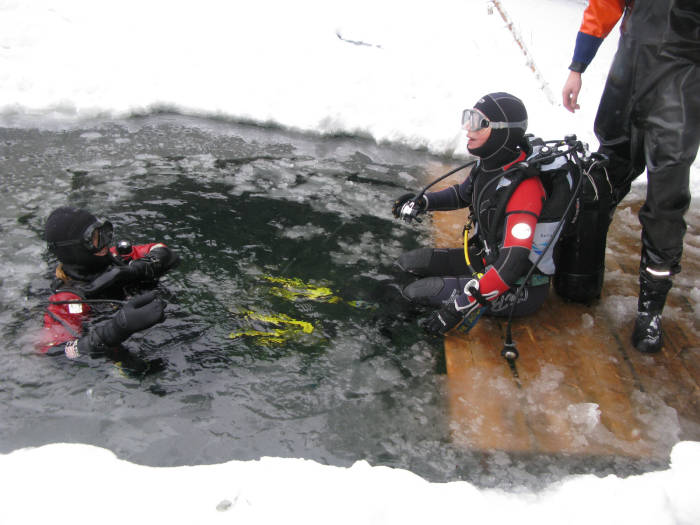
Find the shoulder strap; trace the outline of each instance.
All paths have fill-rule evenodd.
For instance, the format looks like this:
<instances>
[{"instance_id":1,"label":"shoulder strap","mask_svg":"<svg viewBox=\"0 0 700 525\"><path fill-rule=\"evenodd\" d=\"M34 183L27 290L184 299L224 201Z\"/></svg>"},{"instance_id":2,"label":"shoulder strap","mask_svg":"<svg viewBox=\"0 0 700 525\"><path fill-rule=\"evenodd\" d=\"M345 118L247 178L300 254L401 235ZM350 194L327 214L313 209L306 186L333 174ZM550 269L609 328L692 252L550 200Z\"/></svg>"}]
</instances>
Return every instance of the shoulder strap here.
<instances>
[{"instance_id":1,"label":"shoulder strap","mask_svg":"<svg viewBox=\"0 0 700 525\"><path fill-rule=\"evenodd\" d=\"M68 333L70 333L73 337L77 338L81 335L75 330L62 318L54 313L49 309L45 310L49 316L64 327Z\"/></svg>"},{"instance_id":2,"label":"shoulder strap","mask_svg":"<svg viewBox=\"0 0 700 525\"><path fill-rule=\"evenodd\" d=\"M490 229L486 231L486 241L491 253L490 259L494 259L497 255L497 244L496 239L505 219L505 213L507 205L509 201L520 184L526 179L535 174L526 170L514 168L518 171L508 176L511 182L509 185L501 188L496 191L497 204L494 215L496 222ZM505 177L508 173L504 173L501 177Z\"/></svg>"}]
</instances>

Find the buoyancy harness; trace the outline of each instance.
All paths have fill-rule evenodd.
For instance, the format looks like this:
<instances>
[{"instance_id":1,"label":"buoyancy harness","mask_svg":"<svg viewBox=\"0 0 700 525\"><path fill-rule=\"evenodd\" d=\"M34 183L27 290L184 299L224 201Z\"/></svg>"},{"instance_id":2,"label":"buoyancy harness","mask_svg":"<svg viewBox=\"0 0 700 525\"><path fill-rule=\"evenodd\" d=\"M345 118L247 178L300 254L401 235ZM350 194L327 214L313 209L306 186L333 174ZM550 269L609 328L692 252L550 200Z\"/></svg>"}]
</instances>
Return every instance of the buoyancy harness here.
<instances>
[{"instance_id":1,"label":"buoyancy harness","mask_svg":"<svg viewBox=\"0 0 700 525\"><path fill-rule=\"evenodd\" d=\"M469 222L476 222L479 226L478 236L483 244L486 264L492 264L497 258L506 215L506 208L513 195L523 181L532 177L538 177L544 187L546 198L539 216L533 240L530 258L531 262L537 261L538 270L545 275L552 275L554 271L554 263L551 249L547 251L549 244L556 243L559 232L557 226L565 218L568 203L574 190L574 182L572 174L574 167L572 162L562 155L556 155L555 149L545 144L544 140L528 135L523 146L527 148L523 159L501 173L489 178L485 184L474 183L473 212ZM543 259L538 259L545 251L547 256ZM496 185L495 190L487 187Z\"/></svg>"},{"instance_id":2,"label":"buoyancy harness","mask_svg":"<svg viewBox=\"0 0 700 525\"><path fill-rule=\"evenodd\" d=\"M528 135L529 154L526 160L505 171L496 179L489 180L488 184L499 185L487 210L479 209L478 202L475 211L485 246L485 263L490 265L498 256L498 237L501 233L507 204L520 183L529 177L538 176L544 187L547 196L537 224L530 256L533 267L545 275L553 275L556 292L565 299L586 303L599 296L602 288L606 237L612 208L612 188L606 172L607 159L602 155L590 153L585 145L571 135L560 141L547 141ZM483 220L487 216L496 220Z\"/></svg>"}]
</instances>

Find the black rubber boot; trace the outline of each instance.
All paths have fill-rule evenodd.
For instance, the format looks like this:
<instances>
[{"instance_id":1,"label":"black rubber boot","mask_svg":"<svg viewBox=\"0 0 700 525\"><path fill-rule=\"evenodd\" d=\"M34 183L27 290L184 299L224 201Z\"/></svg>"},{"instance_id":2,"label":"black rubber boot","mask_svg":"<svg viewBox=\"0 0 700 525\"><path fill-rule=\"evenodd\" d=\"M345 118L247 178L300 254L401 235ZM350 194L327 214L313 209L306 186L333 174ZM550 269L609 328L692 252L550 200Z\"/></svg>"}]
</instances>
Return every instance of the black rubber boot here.
<instances>
[{"instance_id":1,"label":"black rubber boot","mask_svg":"<svg viewBox=\"0 0 700 525\"><path fill-rule=\"evenodd\" d=\"M657 278L652 276L644 270L640 270L640 291L638 303L638 312L632 336L632 343L638 351L645 353L655 353L661 350L663 343L663 333L661 323L662 313L668 292L672 286L672 280L667 277Z\"/></svg>"}]
</instances>

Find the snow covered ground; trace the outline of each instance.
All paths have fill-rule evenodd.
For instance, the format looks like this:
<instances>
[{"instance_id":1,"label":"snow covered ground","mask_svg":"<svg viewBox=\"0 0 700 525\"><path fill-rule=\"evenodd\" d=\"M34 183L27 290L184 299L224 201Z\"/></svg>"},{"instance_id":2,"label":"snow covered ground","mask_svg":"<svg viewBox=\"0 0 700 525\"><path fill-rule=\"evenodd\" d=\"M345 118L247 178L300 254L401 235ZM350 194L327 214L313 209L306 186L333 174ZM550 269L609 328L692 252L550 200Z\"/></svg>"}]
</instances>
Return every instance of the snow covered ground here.
<instances>
[{"instance_id":1,"label":"snow covered ground","mask_svg":"<svg viewBox=\"0 0 700 525\"><path fill-rule=\"evenodd\" d=\"M104 525L131 523L205 524L226 523L265 524L389 524L465 523L561 525L620 524L648 525L697 524L700 513L697 484L700 444L685 442L673 448L671 470L627 478L584 476L571 477L537 493L525 491L480 490L465 482L431 483L405 470L375 467L359 461L350 468L323 466L308 460L271 458L245 462L233 461L218 465L171 468L149 468L117 460L110 451L90 446L59 444L17 451L0 459L0 522L4 524L37 523L99 523Z\"/></svg>"},{"instance_id":2,"label":"snow covered ground","mask_svg":"<svg viewBox=\"0 0 700 525\"><path fill-rule=\"evenodd\" d=\"M530 113L530 130L548 140L573 132L596 148L591 126L617 39L616 30L607 40L584 77L580 111L574 116L562 109L560 96L585 0L500 0L500 7L486 0L383 1L261 0L254 2L131 0L108 4L86 0L36 1L0 0L0 126L61 127L83 119L113 117L165 108L185 113L278 125L321 134L350 133L455 156L465 153L464 133L459 126L461 111L490 91L507 91L522 97ZM700 443L685 442L675 446L670 470L625 479L584 476L569 478L539 493L480 490L466 483L431 484L408 472L360 463L348 469L325 466L302 460L265 458L260 461L163 469L147 468L118 461L110 452L82 445L59 444L0 455L0 523L92 522L245 523L421 523L460 519L469 522L690 524L699 522ZM700 191L700 165L696 160L691 177L694 196Z\"/></svg>"}]
</instances>

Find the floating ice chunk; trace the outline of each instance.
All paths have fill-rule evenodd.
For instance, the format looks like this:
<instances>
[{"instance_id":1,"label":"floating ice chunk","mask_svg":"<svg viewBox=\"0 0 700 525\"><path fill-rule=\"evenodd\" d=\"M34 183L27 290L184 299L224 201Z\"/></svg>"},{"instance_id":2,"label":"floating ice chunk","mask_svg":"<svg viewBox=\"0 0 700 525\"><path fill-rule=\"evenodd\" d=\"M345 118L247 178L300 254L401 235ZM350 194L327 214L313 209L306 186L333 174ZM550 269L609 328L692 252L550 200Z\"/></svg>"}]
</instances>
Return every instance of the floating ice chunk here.
<instances>
[{"instance_id":1,"label":"floating ice chunk","mask_svg":"<svg viewBox=\"0 0 700 525\"><path fill-rule=\"evenodd\" d=\"M569 419L576 425L581 427L586 432L590 432L597 426L600 421L601 412L597 403L579 403L579 404L568 405L567 411Z\"/></svg>"},{"instance_id":2,"label":"floating ice chunk","mask_svg":"<svg viewBox=\"0 0 700 525\"><path fill-rule=\"evenodd\" d=\"M98 132L85 132L80 135L81 138L88 140L88 141L97 139L102 137L102 134Z\"/></svg>"},{"instance_id":3,"label":"floating ice chunk","mask_svg":"<svg viewBox=\"0 0 700 525\"><path fill-rule=\"evenodd\" d=\"M611 321L622 324L630 321L636 313L637 309L637 296L631 296L611 295L604 301L603 306L604 311L610 317Z\"/></svg>"},{"instance_id":4,"label":"floating ice chunk","mask_svg":"<svg viewBox=\"0 0 700 525\"><path fill-rule=\"evenodd\" d=\"M693 288L690 292L690 296L691 298L694 302L694 309L697 314L700 314L700 289L698 288Z\"/></svg>"},{"instance_id":5,"label":"floating ice chunk","mask_svg":"<svg viewBox=\"0 0 700 525\"><path fill-rule=\"evenodd\" d=\"M586 329L592 328L594 325L594 319L590 314L586 313L584 313L581 318L582 320L582 327Z\"/></svg>"},{"instance_id":6,"label":"floating ice chunk","mask_svg":"<svg viewBox=\"0 0 700 525\"><path fill-rule=\"evenodd\" d=\"M618 208L615 216L620 222L626 226L635 230L640 229L639 222L636 215L632 211L631 207L625 207L623 208Z\"/></svg>"},{"instance_id":7,"label":"floating ice chunk","mask_svg":"<svg viewBox=\"0 0 700 525\"><path fill-rule=\"evenodd\" d=\"M299 225L286 228L283 232L281 236L292 239L301 239L308 240L314 237L320 236L326 233L328 233L322 228L309 223L305 225Z\"/></svg>"}]
</instances>

